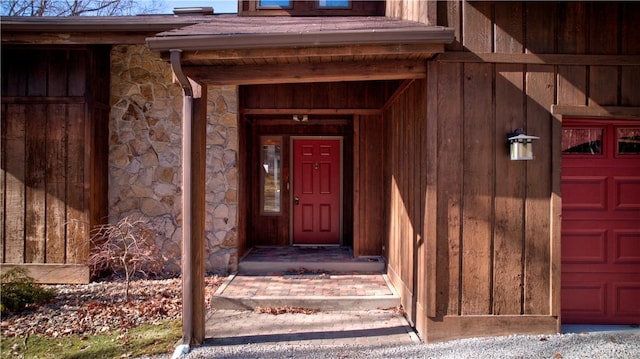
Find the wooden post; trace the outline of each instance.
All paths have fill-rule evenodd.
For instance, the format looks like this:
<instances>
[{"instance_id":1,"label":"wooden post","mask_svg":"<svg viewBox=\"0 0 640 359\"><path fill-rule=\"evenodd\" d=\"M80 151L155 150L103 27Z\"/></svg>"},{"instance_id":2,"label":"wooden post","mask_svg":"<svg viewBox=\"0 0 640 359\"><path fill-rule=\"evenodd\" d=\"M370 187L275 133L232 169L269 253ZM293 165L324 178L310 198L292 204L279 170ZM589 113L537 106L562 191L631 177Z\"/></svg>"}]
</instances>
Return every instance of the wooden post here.
<instances>
[{"instance_id":1,"label":"wooden post","mask_svg":"<svg viewBox=\"0 0 640 359\"><path fill-rule=\"evenodd\" d=\"M192 236L191 240L192 252L191 268L192 282L191 292L192 296L191 308L192 316L192 339L190 344L199 345L203 343L205 338L205 319L206 315L204 287L205 265L204 261L205 241L205 197L206 165L206 124L207 90L206 86L199 86L199 91L194 91L194 96L199 92L199 97L193 99L192 133L191 146L191 182L191 210L192 216L191 220Z\"/></svg>"},{"instance_id":2,"label":"wooden post","mask_svg":"<svg viewBox=\"0 0 640 359\"><path fill-rule=\"evenodd\" d=\"M187 78L182 71L181 64L181 50L171 50L171 63L173 71L184 90L182 154L183 158L182 194L183 198L182 235L182 252L183 316L182 320L183 328L182 345L199 345L203 343L205 331L204 285L204 219L205 197L206 121L206 87L202 86Z\"/></svg>"}]
</instances>

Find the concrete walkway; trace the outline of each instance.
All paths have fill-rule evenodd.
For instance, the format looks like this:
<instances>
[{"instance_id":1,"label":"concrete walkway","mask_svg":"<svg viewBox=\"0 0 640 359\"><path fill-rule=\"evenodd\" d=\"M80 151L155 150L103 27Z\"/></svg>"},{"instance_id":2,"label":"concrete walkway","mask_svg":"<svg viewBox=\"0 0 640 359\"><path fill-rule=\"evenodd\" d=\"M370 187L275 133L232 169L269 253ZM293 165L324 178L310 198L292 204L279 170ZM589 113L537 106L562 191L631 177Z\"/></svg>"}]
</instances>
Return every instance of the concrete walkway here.
<instances>
[{"instance_id":1,"label":"concrete walkway","mask_svg":"<svg viewBox=\"0 0 640 359\"><path fill-rule=\"evenodd\" d=\"M228 345L258 343L336 345L345 344L386 344L399 343L408 344L420 341L400 310L400 297L382 273L332 272L298 270L276 273L252 274L231 274L211 299L211 313L206 322L207 345ZM266 314L279 311L283 314Z\"/></svg>"},{"instance_id":2,"label":"concrete walkway","mask_svg":"<svg viewBox=\"0 0 640 359\"><path fill-rule=\"evenodd\" d=\"M420 342L417 336L402 315L392 310L346 311L335 311L319 312L311 314L289 313L276 315L259 313L251 311L219 310L211 314L206 323L206 345L278 344L295 345L350 345L354 344L363 345L400 345L416 343Z\"/></svg>"}]
</instances>

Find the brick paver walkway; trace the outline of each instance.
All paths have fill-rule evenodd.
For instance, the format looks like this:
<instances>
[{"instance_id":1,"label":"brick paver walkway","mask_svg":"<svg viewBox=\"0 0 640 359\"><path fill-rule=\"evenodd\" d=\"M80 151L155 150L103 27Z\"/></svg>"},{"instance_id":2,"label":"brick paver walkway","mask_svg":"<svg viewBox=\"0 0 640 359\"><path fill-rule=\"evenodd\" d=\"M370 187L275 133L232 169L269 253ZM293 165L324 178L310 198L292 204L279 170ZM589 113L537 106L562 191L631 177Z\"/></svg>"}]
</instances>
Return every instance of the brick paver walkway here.
<instances>
[{"instance_id":1,"label":"brick paver walkway","mask_svg":"<svg viewBox=\"0 0 640 359\"><path fill-rule=\"evenodd\" d=\"M240 308L246 308L276 298L281 299L275 304L263 304L267 306L282 306L310 308L323 308L317 303L330 304L331 310L318 311L311 314L297 313L288 313L276 315L249 310L231 310L223 305L211 309L206 324L207 345L226 345L270 343L288 344L339 345L361 344L365 345L410 344L419 340L404 317L395 306L385 304L397 302L397 294L393 292L382 273L344 272L305 269L304 264L299 268L284 269L302 263L353 263L381 260L376 258L354 258L350 249L341 247L316 248L296 247L277 248L254 248L243 260L253 262L287 264L278 266L282 272L263 272L259 274L239 273L230 277L215 295L229 300L220 303L236 303L246 298L256 302L252 303L243 302ZM375 299L370 303L365 301Z\"/></svg>"}]
</instances>

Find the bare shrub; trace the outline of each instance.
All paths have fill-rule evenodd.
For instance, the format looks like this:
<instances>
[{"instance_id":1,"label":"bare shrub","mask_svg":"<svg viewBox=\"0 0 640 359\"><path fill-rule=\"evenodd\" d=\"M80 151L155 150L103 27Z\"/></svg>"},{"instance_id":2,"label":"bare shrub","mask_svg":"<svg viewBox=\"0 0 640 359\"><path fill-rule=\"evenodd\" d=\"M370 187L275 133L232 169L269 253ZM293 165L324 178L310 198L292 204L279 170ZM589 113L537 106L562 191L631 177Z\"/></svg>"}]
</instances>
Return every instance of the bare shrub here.
<instances>
[{"instance_id":1,"label":"bare shrub","mask_svg":"<svg viewBox=\"0 0 640 359\"><path fill-rule=\"evenodd\" d=\"M127 216L120 219L117 223L98 226L92 230L90 241L91 248L88 258L88 264L90 268L92 277L98 277L107 272L120 273L124 274L125 284L125 299L129 300L129 290L130 282L136 274L146 277L150 275L160 273L162 266L162 259L154 243L154 232L147 220L143 218L135 219Z\"/></svg>"}]
</instances>

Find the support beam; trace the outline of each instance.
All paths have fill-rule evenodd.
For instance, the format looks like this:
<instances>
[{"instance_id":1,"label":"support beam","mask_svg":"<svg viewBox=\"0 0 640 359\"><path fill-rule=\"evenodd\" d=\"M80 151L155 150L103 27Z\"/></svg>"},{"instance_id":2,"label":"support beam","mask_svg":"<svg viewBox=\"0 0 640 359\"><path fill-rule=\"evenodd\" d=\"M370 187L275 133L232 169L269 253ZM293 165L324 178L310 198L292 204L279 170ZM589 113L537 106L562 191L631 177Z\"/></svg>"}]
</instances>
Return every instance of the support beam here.
<instances>
[{"instance_id":1,"label":"support beam","mask_svg":"<svg viewBox=\"0 0 640 359\"><path fill-rule=\"evenodd\" d=\"M595 106L597 105L585 106L559 105L551 105L551 113L555 115L575 117L609 118L620 119L640 119L640 107L605 106Z\"/></svg>"},{"instance_id":2,"label":"support beam","mask_svg":"<svg viewBox=\"0 0 640 359\"><path fill-rule=\"evenodd\" d=\"M415 80L416 79L408 79L404 81L403 82L389 98L386 102L382 107L381 112L384 112L388 110L396 101L411 85Z\"/></svg>"},{"instance_id":3,"label":"support beam","mask_svg":"<svg viewBox=\"0 0 640 359\"><path fill-rule=\"evenodd\" d=\"M191 309L193 317L192 334L192 344L203 344L205 337L205 319L206 315L205 304L205 230L206 158L206 130L207 86L199 86L199 92L201 96L193 100L192 134L191 145L191 210L192 216L191 220L192 236L191 240L192 246L191 272L192 276L192 296Z\"/></svg>"},{"instance_id":4,"label":"support beam","mask_svg":"<svg viewBox=\"0 0 640 359\"><path fill-rule=\"evenodd\" d=\"M366 109L358 108L348 109L350 108L342 109L325 109L303 108L287 108L283 109L273 108L245 108L240 111L245 115L292 115L296 114L319 115L352 115L356 114L365 116L370 115L381 115L381 110L377 109Z\"/></svg>"},{"instance_id":5,"label":"support beam","mask_svg":"<svg viewBox=\"0 0 640 359\"><path fill-rule=\"evenodd\" d=\"M361 61L333 63L262 65L205 66L187 66L183 68L186 75L191 78L197 79L208 85L238 85L315 82L354 81L415 79L426 77L426 60L405 60L403 61Z\"/></svg>"},{"instance_id":6,"label":"support beam","mask_svg":"<svg viewBox=\"0 0 640 359\"><path fill-rule=\"evenodd\" d=\"M205 328L204 289L204 224L205 190L206 142L206 87L199 85L186 77L182 70L180 60L182 50L171 50L171 64L174 73L184 90L182 124L183 128L182 149L183 168L182 185L182 259L183 309L182 318L183 332L182 345L200 345L204 342ZM199 98L193 98L196 93Z\"/></svg>"},{"instance_id":7,"label":"support beam","mask_svg":"<svg viewBox=\"0 0 640 359\"><path fill-rule=\"evenodd\" d=\"M385 57L400 56L413 59L433 57L435 54L444 52L444 44L409 44L399 43L376 45L367 45L359 43L355 45L311 47L312 46L268 48L241 48L235 47L227 49L209 50L200 50L183 54L183 66L203 64L216 65L225 62L230 64L237 60L244 64L259 63L310 63L320 62L328 57L339 58L351 58L359 61L369 58L378 57L378 59Z\"/></svg>"},{"instance_id":8,"label":"support beam","mask_svg":"<svg viewBox=\"0 0 640 359\"><path fill-rule=\"evenodd\" d=\"M440 62L501 63L510 64L550 64L569 65L592 66L638 66L640 63L640 56L636 55L608 55L568 54L545 54L523 53L484 53L462 52L448 52L437 55L436 60Z\"/></svg>"}]
</instances>

